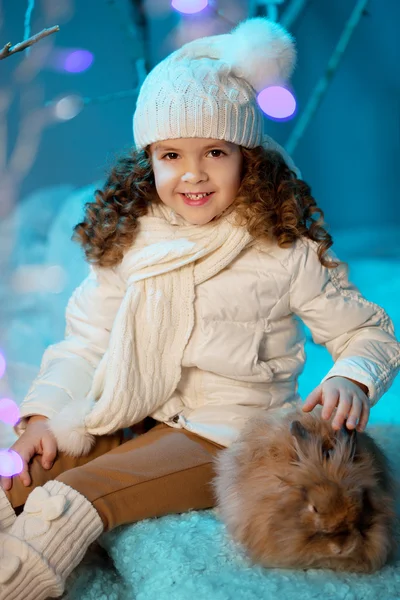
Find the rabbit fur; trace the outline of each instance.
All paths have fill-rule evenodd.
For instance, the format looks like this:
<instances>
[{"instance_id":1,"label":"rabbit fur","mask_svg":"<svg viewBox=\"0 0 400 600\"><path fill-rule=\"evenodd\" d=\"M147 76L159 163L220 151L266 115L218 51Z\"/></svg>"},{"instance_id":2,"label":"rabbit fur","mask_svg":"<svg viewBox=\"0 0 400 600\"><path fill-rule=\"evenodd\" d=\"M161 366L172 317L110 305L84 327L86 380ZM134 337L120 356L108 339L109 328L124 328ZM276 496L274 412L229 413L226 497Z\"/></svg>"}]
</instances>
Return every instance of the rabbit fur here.
<instances>
[{"instance_id":1,"label":"rabbit fur","mask_svg":"<svg viewBox=\"0 0 400 600\"><path fill-rule=\"evenodd\" d=\"M322 420L320 406L311 413L304 413L299 406L284 409L270 409L263 415L249 421L236 441L214 458L216 476L213 482L219 515L233 539L241 544L252 561L268 567L299 568L328 568L341 571L373 572L381 568L395 551L394 533L394 484L389 464L383 452L369 434L343 429L334 432L330 421Z\"/></svg>"}]
</instances>

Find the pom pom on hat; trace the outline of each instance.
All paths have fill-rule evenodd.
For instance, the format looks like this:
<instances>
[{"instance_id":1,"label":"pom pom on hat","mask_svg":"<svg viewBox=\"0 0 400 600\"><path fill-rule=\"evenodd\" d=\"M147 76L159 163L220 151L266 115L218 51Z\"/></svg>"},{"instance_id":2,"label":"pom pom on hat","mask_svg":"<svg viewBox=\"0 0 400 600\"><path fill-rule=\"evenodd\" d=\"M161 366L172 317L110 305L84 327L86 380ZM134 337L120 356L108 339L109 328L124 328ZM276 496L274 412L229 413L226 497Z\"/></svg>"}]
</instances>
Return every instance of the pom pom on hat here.
<instances>
[{"instance_id":1,"label":"pom pom on hat","mask_svg":"<svg viewBox=\"0 0 400 600\"><path fill-rule=\"evenodd\" d=\"M184 58L194 59L199 58L210 58L223 61L229 64L233 75L243 78L258 92L269 85L282 83L289 78L293 71L296 61L296 51L293 37L287 32L285 28L277 23L262 17L242 21L231 33L201 38L188 43L171 55L171 60L178 60Z\"/></svg>"},{"instance_id":2,"label":"pom pom on hat","mask_svg":"<svg viewBox=\"0 0 400 600\"><path fill-rule=\"evenodd\" d=\"M230 63L234 74L247 80L258 93L268 85L281 83L289 78L293 71L296 61L296 54L293 37L280 25L264 18L254 18L241 23L232 31L222 52L221 59Z\"/></svg>"}]
</instances>

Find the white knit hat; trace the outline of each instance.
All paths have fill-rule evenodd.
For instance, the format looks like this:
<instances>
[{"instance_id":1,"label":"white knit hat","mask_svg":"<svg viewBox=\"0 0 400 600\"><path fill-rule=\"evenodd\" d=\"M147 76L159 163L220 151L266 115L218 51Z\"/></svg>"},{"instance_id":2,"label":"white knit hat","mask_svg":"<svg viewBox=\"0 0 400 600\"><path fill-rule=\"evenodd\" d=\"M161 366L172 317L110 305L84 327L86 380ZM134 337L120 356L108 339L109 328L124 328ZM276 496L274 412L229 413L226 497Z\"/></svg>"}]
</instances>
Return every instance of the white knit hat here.
<instances>
[{"instance_id":1,"label":"white knit hat","mask_svg":"<svg viewBox=\"0 0 400 600\"><path fill-rule=\"evenodd\" d=\"M222 139L249 148L261 145L263 141L263 117L256 101L256 94L269 85L283 85L293 71L296 58L293 38L283 27L276 23L260 17L243 21L230 33L197 39L184 45L161 62L149 73L141 87L133 120L134 137L136 149L142 149L153 142L171 139L192 137Z\"/></svg>"}]
</instances>

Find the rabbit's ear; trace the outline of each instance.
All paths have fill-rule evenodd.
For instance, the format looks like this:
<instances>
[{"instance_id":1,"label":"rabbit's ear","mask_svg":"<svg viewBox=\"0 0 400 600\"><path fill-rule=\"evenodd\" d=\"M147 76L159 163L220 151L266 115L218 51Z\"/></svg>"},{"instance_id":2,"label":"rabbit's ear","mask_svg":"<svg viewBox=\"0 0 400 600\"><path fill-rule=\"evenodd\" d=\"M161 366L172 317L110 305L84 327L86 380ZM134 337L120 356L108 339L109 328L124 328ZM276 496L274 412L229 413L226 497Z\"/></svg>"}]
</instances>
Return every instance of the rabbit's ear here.
<instances>
[{"instance_id":1,"label":"rabbit's ear","mask_svg":"<svg viewBox=\"0 0 400 600\"><path fill-rule=\"evenodd\" d=\"M349 459L352 461L354 458L356 452L357 438L357 434L355 429L351 430L347 429L347 428L344 424L338 432L336 438L346 444L349 452Z\"/></svg>"},{"instance_id":2,"label":"rabbit's ear","mask_svg":"<svg viewBox=\"0 0 400 600\"><path fill-rule=\"evenodd\" d=\"M297 420L290 422L290 433L295 439L297 443L299 449L304 453L305 453L307 447L310 439L310 434L301 423Z\"/></svg>"}]
</instances>

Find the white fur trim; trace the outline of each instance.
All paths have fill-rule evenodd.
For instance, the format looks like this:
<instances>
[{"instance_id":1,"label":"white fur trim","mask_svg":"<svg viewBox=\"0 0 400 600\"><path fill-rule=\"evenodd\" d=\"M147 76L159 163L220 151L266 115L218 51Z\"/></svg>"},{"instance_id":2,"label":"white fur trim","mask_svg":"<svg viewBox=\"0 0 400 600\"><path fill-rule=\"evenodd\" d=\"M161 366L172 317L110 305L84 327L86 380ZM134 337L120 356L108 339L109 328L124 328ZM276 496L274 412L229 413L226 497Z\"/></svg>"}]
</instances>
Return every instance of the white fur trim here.
<instances>
[{"instance_id":1,"label":"white fur trim","mask_svg":"<svg viewBox=\"0 0 400 600\"><path fill-rule=\"evenodd\" d=\"M238 76L245 78L258 93L268 85L283 83L290 77L296 62L296 52L293 38L281 25L265 18L260 17L243 21L225 38L224 43L221 47L221 59L227 61L233 68L233 72Z\"/></svg>"},{"instance_id":2,"label":"white fur trim","mask_svg":"<svg viewBox=\"0 0 400 600\"><path fill-rule=\"evenodd\" d=\"M49 420L47 425L57 440L58 449L63 452L71 456L83 456L89 453L95 442L95 437L86 431L85 424L85 418L92 408L93 403L86 400L82 402L71 402L56 415Z\"/></svg>"}]
</instances>

